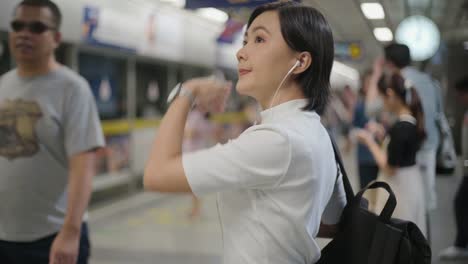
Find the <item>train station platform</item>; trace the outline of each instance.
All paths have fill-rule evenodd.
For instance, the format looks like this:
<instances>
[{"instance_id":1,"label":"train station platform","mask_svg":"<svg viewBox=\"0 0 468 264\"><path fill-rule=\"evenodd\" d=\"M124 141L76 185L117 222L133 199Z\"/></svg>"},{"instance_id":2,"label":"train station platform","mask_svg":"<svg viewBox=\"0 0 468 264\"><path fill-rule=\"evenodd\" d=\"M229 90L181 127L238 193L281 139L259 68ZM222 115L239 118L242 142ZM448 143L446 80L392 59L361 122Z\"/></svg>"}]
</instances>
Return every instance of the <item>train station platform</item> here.
<instances>
[{"instance_id":1,"label":"train station platform","mask_svg":"<svg viewBox=\"0 0 468 264\"><path fill-rule=\"evenodd\" d=\"M184 263L197 264L210 264L221 263L221 236L216 205L215 195L206 196L202 200L202 211L200 217L193 219L188 218L192 200L189 195L167 195L141 192L117 201L90 210L90 224L92 243L92 253L91 264L124 264L135 263L148 264L152 263L171 264L180 264ZM453 199L460 180L459 176L437 177L438 208L430 214L431 228L431 239L434 264L444 263L455 264L468 263L468 261L447 261L443 262L438 259L438 253L443 249L451 245L455 235L455 225L453 213ZM355 190L357 186L356 166L354 154L344 155L346 167ZM319 239L319 245L324 246L328 241L324 239Z\"/></svg>"}]
</instances>

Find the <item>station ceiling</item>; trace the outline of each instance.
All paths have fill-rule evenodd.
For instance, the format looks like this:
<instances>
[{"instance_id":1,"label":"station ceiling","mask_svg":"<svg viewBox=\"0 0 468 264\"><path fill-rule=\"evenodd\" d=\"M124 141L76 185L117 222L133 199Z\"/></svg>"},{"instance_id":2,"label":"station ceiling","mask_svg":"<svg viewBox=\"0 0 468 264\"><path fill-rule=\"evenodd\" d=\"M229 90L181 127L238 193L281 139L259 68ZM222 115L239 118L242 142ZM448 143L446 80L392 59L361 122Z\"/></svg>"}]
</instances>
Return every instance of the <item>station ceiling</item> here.
<instances>
[{"instance_id":1,"label":"station ceiling","mask_svg":"<svg viewBox=\"0 0 468 264\"><path fill-rule=\"evenodd\" d=\"M468 41L468 0L303 0L303 3L310 5L320 10L326 16L334 31L335 41L361 41L363 48L363 58L359 61L349 61L347 63L361 70L371 65L374 57L380 55L382 47L385 43L376 40L373 34L374 27L388 27L395 33L396 28L403 19L412 15L423 15L432 19L438 26L444 40L448 42L455 41ZM380 20L368 20L363 14L360 7L361 4L366 2L378 2L383 6L385 13L385 18Z\"/></svg>"}]
</instances>

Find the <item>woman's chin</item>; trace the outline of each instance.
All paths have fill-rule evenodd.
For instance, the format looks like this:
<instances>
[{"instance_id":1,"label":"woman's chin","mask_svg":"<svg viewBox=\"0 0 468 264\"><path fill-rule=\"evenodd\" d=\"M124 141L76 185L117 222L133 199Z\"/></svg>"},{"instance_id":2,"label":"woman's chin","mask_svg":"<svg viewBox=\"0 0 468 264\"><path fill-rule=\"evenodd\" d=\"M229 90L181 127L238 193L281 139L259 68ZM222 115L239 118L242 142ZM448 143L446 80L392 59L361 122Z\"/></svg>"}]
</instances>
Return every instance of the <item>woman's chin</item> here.
<instances>
[{"instance_id":1,"label":"woman's chin","mask_svg":"<svg viewBox=\"0 0 468 264\"><path fill-rule=\"evenodd\" d=\"M248 85L247 85L243 82L240 80L237 82L236 89L236 90L240 95L249 96L249 90L250 90Z\"/></svg>"},{"instance_id":2,"label":"woman's chin","mask_svg":"<svg viewBox=\"0 0 468 264\"><path fill-rule=\"evenodd\" d=\"M237 82L236 89L237 93L241 95L246 95L246 92L245 94L246 90L244 85L243 85L239 82Z\"/></svg>"}]
</instances>

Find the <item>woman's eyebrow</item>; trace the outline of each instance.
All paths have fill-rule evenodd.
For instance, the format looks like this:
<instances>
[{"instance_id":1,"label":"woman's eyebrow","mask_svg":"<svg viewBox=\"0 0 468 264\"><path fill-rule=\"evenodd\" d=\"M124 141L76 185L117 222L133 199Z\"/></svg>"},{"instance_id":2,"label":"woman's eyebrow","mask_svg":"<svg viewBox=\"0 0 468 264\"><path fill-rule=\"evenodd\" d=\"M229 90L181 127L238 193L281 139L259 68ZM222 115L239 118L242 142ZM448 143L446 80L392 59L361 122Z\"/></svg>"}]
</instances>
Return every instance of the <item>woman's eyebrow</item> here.
<instances>
[{"instance_id":1,"label":"woman's eyebrow","mask_svg":"<svg viewBox=\"0 0 468 264\"><path fill-rule=\"evenodd\" d=\"M266 27L262 26L257 26L252 29L252 33L259 30L263 30L267 32L269 35L270 33L269 31ZM248 36L248 32L246 31L244 35L245 37Z\"/></svg>"}]
</instances>

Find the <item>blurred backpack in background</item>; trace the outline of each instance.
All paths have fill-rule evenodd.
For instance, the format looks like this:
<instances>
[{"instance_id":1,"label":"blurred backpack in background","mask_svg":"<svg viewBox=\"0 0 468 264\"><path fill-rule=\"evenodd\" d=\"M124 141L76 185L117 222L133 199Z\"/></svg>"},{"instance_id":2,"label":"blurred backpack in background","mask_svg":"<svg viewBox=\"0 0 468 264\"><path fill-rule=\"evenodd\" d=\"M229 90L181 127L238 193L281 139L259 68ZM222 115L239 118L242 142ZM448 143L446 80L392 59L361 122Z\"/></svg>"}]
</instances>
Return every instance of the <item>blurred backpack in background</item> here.
<instances>
[{"instance_id":1,"label":"blurred backpack in background","mask_svg":"<svg viewBox=\"0 0 468 264\"><path fill-rule=\"evenodd\" d=\"M437 151L436 164L436 170L437 174L442 175L452 175L455 170L457 162L457 157L455 149L454 142L450 127L447 119L443 112L440 112L438 118L436 119L436 123L439 130L440 141L438 147Z\"/></svg>"}]
</instances>

